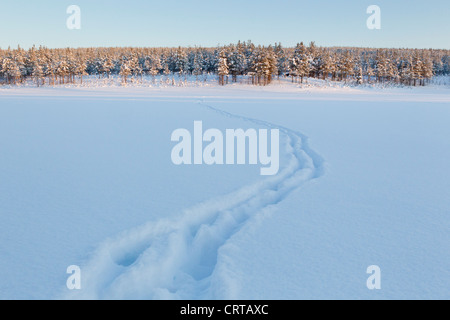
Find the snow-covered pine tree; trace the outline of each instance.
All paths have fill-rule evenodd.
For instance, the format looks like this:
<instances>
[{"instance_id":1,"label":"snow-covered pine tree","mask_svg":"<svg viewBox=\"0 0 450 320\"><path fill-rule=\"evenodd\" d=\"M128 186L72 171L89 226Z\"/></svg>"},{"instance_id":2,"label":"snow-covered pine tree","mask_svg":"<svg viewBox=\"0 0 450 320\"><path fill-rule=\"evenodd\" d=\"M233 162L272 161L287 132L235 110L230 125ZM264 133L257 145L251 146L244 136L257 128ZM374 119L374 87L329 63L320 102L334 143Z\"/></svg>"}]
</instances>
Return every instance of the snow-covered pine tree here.
<instances>
[{"instance_id":1,"label":"snow-covered pine tree","mask_svg":"<svg viewBox=\"0 0 450 320\"><path fill-rule=\"evenodd\" d=\"M242 48L237 48L233 46L229 47L230 53L227 59L229 68L229 72L232 76L232 80L233 82L237 82L237 76L243 73L243 71L245 67L245 56L243 52L242 53Z\"/></svg>"},{"instance_id":2,"label":"snow-covered pine tree","mask_svg":"<svg viewBox=\"0 0 450 320\"><path fill-rule=\"evenodd\" d=\"M376 58L376 69L377 81L381 83L385 81L389 73L388 70L388 60L386 56L386 53L382 50L377 50Z\"/></svg>"},{"instance_id":3,"label":"snow-covered pine tree","mask_svg":"<svg viewBox=\"0 0 450 320\"><path fill-rule=\"evenodd\" d=\"M9 64L8 62L8 58L2 58L0 65L0 75L4 78L6 79L6 83L9 83L9 78L8 80L9 75L8 68Z\"/></svg>"},{"instance_id":4,"label":"snow-covered pine tree","mask_svg":"<svg viewBox=\"0 0 450 320\"><path fill-rule=\"evenodd\" d=\"M18 82L22 83L27 76L27 69L25 61L25 56L26 54L24 50L19 47L18 48L14 57L14 62L17 67L19 71L19 72L15 74L19 76L16 76Z\"/></svg>"},{"instance_id":5,"label":"snow-covered pine tree","mask_svg":"<svg viewBox=\"0 0 450 320\"><path fill-rule=\"evenodd\" d=\"M121 76L122 80L122 84L125 84L126 86L128 78L132 73L131 69L129 65L130 64L129 61L123 60L121 66L120 72L119 75Z\"/></svg>"},{"instance_id":6,"label":"snow-covered pine tree","mask_svg":"<svg viewBox=\"0 0 450 320\"><path fill-rule=\"evenodd\" d=\"M413 57L412 53L410 53L406 64L405 73L405 80L407 84L407 85L411 86L415 80L414 80L416 77L414 69L414 64Z\"/></svg>"},{"instance_id":7,"label":"snow-covered pine tree","mask_svg":"<svg viewBox=\"0 0 450 320\"><path fill-rule=\"evenodd\" d=\"M55 73L58 78L59 76L59 84L65 84L65 78L68 73L69 68L68 63L65 59L60 59L62 60L59 60L57 65L56 67L56 71Z\"/></svg>"},{"instance_id":8,"label":"snow-covered pine tree","mask_svg":"<svg viewBox=\"0 0 450 320\"><path fill-rule=\"evenodd\" d=\"M106 73L107 78L110 78L111 71L113 70L114 66L113 60L108 56L106 56L106 57L103 61L102 66L102 70L105 75Z\"/></svg>"},{"instance_id":9,"label":"snow-covered pine tree","mask_svg":"<svg viewBox=\"0 0 450 320\"><path fill-rule=\"evenodd\" d=\"M200 63L201 57L201 55L197 55L194 57L193 66L193 74L195 75L196 83L198 82L198 76L202 74L203 72L202 64Z\"/></svg>"},{"instance_id":10,"label":"snow-covered pine tree","mask_svg":"<svg viewBox=\"0 0 450 320\"><path fill-rule=\"evenodd\" d=\"M156 82L156 77L160 72L162 68L161 61L159 57L160 56L155 55L151 57L151 62L150 66L149 73L152 77L152 80L155 85Z\"/></svg>"},{"instance_id":11,"label":"snow-covered pine tree","mask_svg":"<svg viewBox=\"0 0 450 320\"><path fill-rule=\"evenodd\" d=\"M46 62L44 64L44 76L48 78L48 84L51 85L55 85L56 68L52 60L47 56Z\"/></svg>"},{"instance_id":12,"label":"snow-covered pine tree","mask_svg":"<svg viewBox=\"0 0 450 320\"><path fill-rule=\"evenodd\" d=\"M423 80L423 81L422 85L425 86L425 81L429 81L433 76L434 72L433 71L433 63L431 57L427 54L425 54L423 58L423 61L421 73Z\"/></svg>"},{"instance_id":13,"label":"snow-covered pine tree","mask_svg":"<svg viewBox=\"0 0 450 320\"><path fill-rule=\"evenodd\" d=\"M266 85L270 82L272 69L271 61L269 57L269 50L264 47L258 46L258 48L253 51L252 65L251 69L255 71L254 72L256 77L256 81L252 81L256 84L261 85ZM276 63L274 59L272 62Z\"/></svg>"},{"instance_id":14,"label":"snow-covered pine tree","mask_svg":"<svg viewBox=\"0 0 450 320\"><path fill-rule=\"evenodd\" d=\"M371 77L374 76L374 71L370 63L369 62L366 68L366 73L368 80L369 85L371 82Z\"/></svg>"},{"instance_id":15,"label":"snow-covered pine tree","mask_svg":"<svg viewBox=\"0 0 450 320\"><path fill-rule=\"evenodd\" d=\"M320 78L323 73L325 51L326 50L322 48L318 49L316 46L314 49L315 51L311 65L312 71L311 69L312 76L316 78Z\"/></svg>"},{"instance_id":16,"label":"snow-covered pine tree","mask_svg":"<svg viewBox=\"0 0 450 320\"><path fill-rule=\"evenodd\" d=\"M80 77L80 83L83 84L83 76L88 75L88 74L86 71L87 65L85 61L84 62L82 58L78 58L76 61L75 66L75 74Z\"/></svg>"},{"instance_id":17,"label":"snow-covered pine tree","mask_svg":"<svg viewBox=\"0 0 450 320\"><path fill-rule=\"evenodd\" d=\"M39 62L36 59L33 68L32 75L36 83L37 87L42 86L44 82L45 83L44 77L44 73L42 67Z\"/></svg>"},{"instance_id":18,"label":"snow-covered pine tree","mask_svg":"<svg viewBox=\"0 0 450 320\"><path fill-rule=\"evenodd\" d=\"M302 84L305 77L309 77L309 75L311 68L311 59L308 52L307 48L304 45L302 41L299 45L298 43L297 46L294 52L294 57L297 75L301 78L301 82Z\"/></svg>"},{"instance_id":19,"label":"snow-covered pine tree","mask_svg":"<svg viewBox=\"0 0 450 320\"><path fill-rule=\"evenodd\" d=\"M225 50L223 49L220 53L218 69L217 70L219 78L219 84L221 85L225 85L225 77L227 77L229 73L229 70L228 63Z\"/></svg>"},{"instance_id":20,"label":"snow-covered pine tree","mask_svg":"<svg viewBox=\"0 0 450 320\"><path fill-rule=\"evenodd\" d=\"M16 80L15 78L16 76L20 76L20 71L13 59L9 58L4 58L2 61L2 65L1 69L4 76L5 77L8 84L14 83L14 85Z\"/></svg>"},{"instance_id":21,"label":"snow-covered pine tree","mask_svg":"<svg viewBox=\"0 0 450 320\"><path fill-rule=\"evenodd\" d=\"M152 73L150 72L152 67L151 57L146 57L146 58L143 65L143 73L147 74L145 75L149 75Z\"/></svg>"},{"instance_id":22,"label":"snow-covered pine tree","mask_svg":"<svg viewBox=\"0 0 450 320\"><path fill-rule=\"evenodd\" d=\"M325 50L322 55L322 68L321 66L322 72L323 80L327 80L330 74L332 74L332 80L336 79L335 78L336 72L336 66L334 56L329 50Z\"/></svg>"},{"instance_id":23,"label":"snow-covered pine tree","mask_svg":"<svg viewBox=\"0 0 450 320\"><path fill-rule=\"evenodd\" d=\"M278 74L277 61L277 57L273 47L271 46L270 46L267 48L266 55L268 62L268 68L269 68L268 72L268 76L267 83L269 84L272 82L273 76L274 75Z\"/></svg>"},{"instance_id":24,"label":"snow-covered pine tree","mask_svg":"<svg viewBox=\"0 0 450 320\"><path fill-rule=\"evenodd\" d=\"M169 76L171 73L169 69L169 67L168 63L165 63L163 73L165 77L165 81L167 85L169 82Z\"/></svg>"},{"instance_id":25,"label":"snow-covered pine tree","mask_svg":"<svg viewBox=\"0 0 450 320\"><path fill-rule=\"evenodd\" d=\"M274 51L276 59L276 66L278 79L280 78L278 77L285 75L289 70L289 65L287 57L285 52L281 44L279 44L281 43L275 44L275 49Z\"/></svg>"},{"instance_id":26,"label":"snow-covered pine tree","mask_svg":"<svg viewBox=\"0 0 450 320\"><path fill-rule=\"evenodd\" d=\"M15 61L11 61L11 63L9 67L9 77L13 79L13 83L16 84L22 81L22 74L21 68L18 63L14 60Z\"/></svg>"},{"instance_id":27,"label":"snow-covered pine tree","mask_svg":"<svg viewBox=\"0 0 450 320\"><path fill-rule=\"evenodd\" d=\"M178 47L175 57L175 69L174 71L178 73L180 77L187 71L188 67L188 56L186 52L183 47Z\"/></svg>"},{"instance_id":28,"label":"snow-covered pine tree","mask_svg":"<svg viewBox=\"0 0 450 320\"><path fill-rule=\"evenodd\" d=\"M413 76L413 82L415 87L417 84L417 80L419 80L419 84L420 86L423 76L422 77L423 67L423 63L422 58L419 52L416 49L413 55L413 66L412 70Z\"/></svg>"},{"instance_id":29,"label":"snow-covered pine tree","mask_svg":"<svg viewBox=\"0 0 450 320\"><path fill-rule=\"evenodd\" d=\"M342 61L341 68L341 81L343 78L346 82L349 76L353 76L355 66L352 53L350 53L352 52L347 50L343 55L341 61Z\"/></svg>"}]
</instances>

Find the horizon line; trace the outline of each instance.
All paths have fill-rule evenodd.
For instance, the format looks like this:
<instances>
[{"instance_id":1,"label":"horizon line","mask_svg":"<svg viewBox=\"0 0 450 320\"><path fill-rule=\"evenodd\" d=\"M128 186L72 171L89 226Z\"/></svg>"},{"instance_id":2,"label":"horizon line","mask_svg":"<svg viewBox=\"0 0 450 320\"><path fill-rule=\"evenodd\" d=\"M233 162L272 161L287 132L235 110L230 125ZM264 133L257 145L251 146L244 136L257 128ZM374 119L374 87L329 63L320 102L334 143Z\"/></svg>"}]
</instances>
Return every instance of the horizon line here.
<instances>
[{"instance_id":1,"label":"horizon line","mask_svg":"<svg viewBox=\"0 0 450 320\"><path fill-rule=\"evenodd\" d=\"M218 44L215 46L191 45L165 46L136 46L132 45L116 46L77 46L51 47L40 44L34 44L30 46L21 46L19 43L16 48L10 45L6 48L0 45L0 50L15 50L19 49L28 50L32 49L33 47L38 48L42 47L43 48L52 50L65 49L98 49L121 48L131 48L154 49L168 49L187 48L185 49L196 48L211 49L225 47L238 44L239 43L251 43L257 46L269 47L270 46L280 45L284 48L295 48L296 45L292 46L284 46L281 42L277 42L266 44L255 43L250 40L240 41L234 43L224 44ZM313 41L318 48L328 48L361 49L387 50L391 49L393 50L397 49L404 50L431 50L450 51L450 48L434 47L380 47L361 46L341 45L319 45L314 41ZM300 41L296 44L304 43L305 46L309 46L311 42L307 43Z\"/></svg>"}]
</instances>

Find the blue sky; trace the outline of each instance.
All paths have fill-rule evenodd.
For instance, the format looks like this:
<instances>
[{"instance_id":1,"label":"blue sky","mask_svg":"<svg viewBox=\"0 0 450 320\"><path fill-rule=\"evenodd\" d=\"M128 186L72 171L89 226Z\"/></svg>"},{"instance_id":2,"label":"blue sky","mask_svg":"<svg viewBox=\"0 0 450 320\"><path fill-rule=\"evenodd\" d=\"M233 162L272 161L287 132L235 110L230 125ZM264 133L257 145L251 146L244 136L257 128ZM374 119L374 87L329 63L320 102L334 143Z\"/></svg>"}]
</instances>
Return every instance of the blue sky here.
<instances>
[{"instance_id":1,"label":"blue sky","mask_svg":"<svg viewBox=\"0 0 450 320\"><path fill-rule=\"evenodd\" d=\"M450 0L430 0L426 1L408 0L312 0L308 1L300 0L230 0L226 1L208 0L129 0L125 1L111 0L42 0L38 1L26 0L1 0L0 21L0 48L21 46L27 48L34 44L52 47L131 46L212 46L251 39L256 44L267 44L279 42L286 46L292 46L301 41L308 42L314 40L318 45L333 46L403 47L450 49ZM67 30L66 25L66 8L72 4L79 5L82 11L81 30ZM382 13L382 30L369 30L366 26L366 21L369 16L366 12L367 7L373 4L380 6Z\"/></svg>"}]
</instances>

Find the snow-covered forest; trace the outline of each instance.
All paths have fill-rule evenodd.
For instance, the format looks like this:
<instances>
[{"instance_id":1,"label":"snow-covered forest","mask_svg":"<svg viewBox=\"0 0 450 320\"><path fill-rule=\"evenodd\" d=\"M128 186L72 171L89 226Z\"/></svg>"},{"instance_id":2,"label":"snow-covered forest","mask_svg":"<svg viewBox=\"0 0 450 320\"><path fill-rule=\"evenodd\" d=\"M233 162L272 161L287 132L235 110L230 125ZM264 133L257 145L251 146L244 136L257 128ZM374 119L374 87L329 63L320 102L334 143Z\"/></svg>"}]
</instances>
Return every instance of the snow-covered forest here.
<instances>
[{"instance_id":1,"label":"snow-covered forest","mask_svg":"<svg viewBox=\"0 0 450 320\"><path fill-rule=\"evenodd\" d=\"M289 77L294 82L304 83L309 78L316 78L325 80L351 82L356 84L371 83L393 83L412 86L425 85L434 75L450 75L450 50L420 49L373 49L369 48L319 47L313 42L306 46L302 43L293 48L285 48L280 44L268 46L258 46L249 41L213 48L192 47L164 48L79 48L51 49L43 47L33 47L27 51L21 48L0 50L0 84L18 85L30 80L37 86L73 83L83 83L83 76L95 76L107 78L120 75L121 83L138 80L144 76L153 77L159 76L164 77L166 82L174 84L174 77L183 78L195 76L197 82L209 75L217 76L220 85L237 81L238 76L250 83L257 85L268 85L274 78Z\"/></svg>"}]
</instances>

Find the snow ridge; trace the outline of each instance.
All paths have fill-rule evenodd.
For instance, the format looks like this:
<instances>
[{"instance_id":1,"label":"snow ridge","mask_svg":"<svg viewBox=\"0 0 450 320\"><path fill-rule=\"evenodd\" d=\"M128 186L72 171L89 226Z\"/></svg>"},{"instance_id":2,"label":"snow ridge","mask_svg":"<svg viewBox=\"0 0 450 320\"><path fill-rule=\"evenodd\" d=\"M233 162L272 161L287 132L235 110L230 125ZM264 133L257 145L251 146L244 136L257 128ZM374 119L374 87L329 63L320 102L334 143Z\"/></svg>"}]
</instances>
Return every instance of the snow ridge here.
<instances>
[{"instance_id":1,"label":"snow ridge","mask_svg":"<svg viewBox=\"0 0 450 320\"><path fill-rule=\"evenodd\" d=\"M306 182L319 177L323 174L323 159L309 148L306 137L298 132L264 121L232 114L199 101L200 105L221 115L246 121L273 129L279 129L282 137L287 140L286 149L290 161L275 175L226 195L209 200L185 211L182 215L173 219L164 219L146 224L123 233L116 238L105 241L82 268L82 290L71 292L63 298L70 299L234 299L239 291L239 278L230 260L222 250L232 237L237 234L245 227L257 224L257 218L270 211L292 191Z\"/></svg>"}]
</instances>

